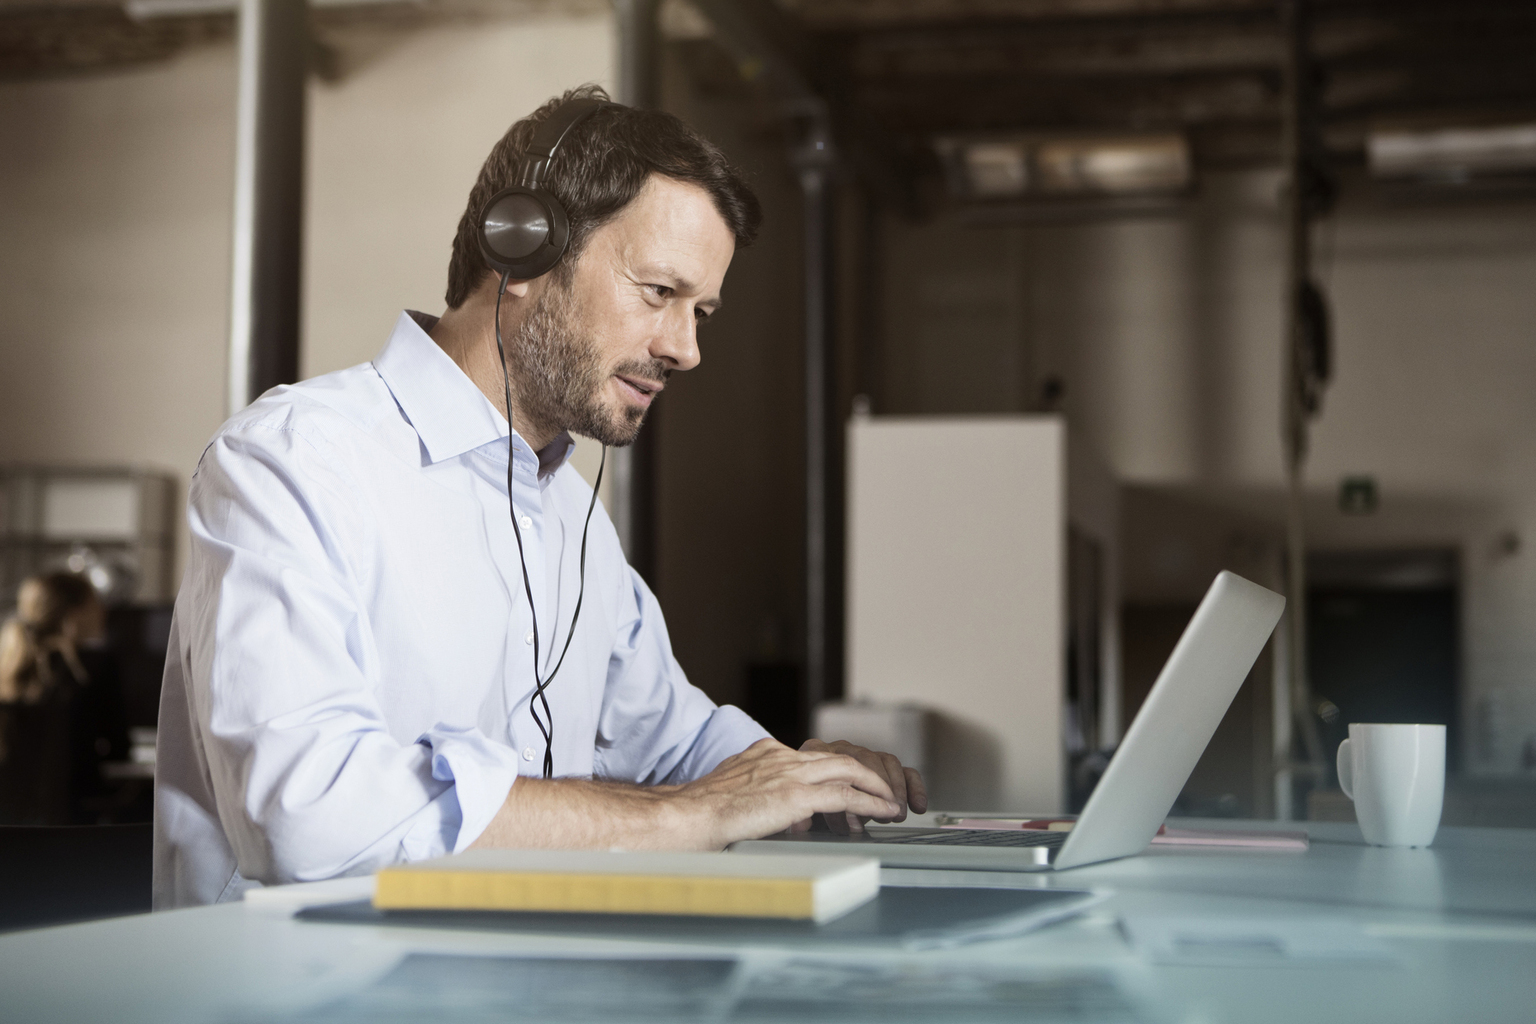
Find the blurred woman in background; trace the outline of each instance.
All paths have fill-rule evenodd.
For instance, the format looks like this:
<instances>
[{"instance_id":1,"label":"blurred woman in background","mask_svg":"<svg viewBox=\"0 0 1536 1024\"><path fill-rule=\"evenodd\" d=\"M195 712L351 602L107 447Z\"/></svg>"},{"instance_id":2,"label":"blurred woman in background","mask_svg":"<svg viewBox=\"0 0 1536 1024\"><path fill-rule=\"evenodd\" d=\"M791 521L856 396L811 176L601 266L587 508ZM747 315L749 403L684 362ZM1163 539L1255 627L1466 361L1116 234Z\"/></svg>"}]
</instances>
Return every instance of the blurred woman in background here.
<instances>
[{"instance_id":1,"label":"blurred woman in background","mask_svg":"<svg viewBox=\"0 0 1536 1024\"><path fill-rule=\"evenodd\" d=\"M104 791L101 763L125 757L128 740L111 660L97 645L104 632L105 609L95 589L83 575L59 572L27 578L19 588L16 615L0 628L0 824L23 825L91 824L99 818Z\"/></svg>"}]
</instances>

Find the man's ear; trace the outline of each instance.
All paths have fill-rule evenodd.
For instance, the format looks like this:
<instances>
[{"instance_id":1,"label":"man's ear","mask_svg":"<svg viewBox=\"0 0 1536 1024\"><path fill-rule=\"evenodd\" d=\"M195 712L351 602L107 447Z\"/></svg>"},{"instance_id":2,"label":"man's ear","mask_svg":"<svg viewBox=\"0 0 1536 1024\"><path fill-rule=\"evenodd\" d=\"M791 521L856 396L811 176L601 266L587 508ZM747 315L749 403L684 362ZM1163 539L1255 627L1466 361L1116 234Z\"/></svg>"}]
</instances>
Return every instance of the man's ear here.
<instances>
[{"instance_id":1,"label":"man's ear","mask_svg":"<svg viewBox=\"0 0 1536 1024\"><path fill-rule=\"evenodd\" d=\"M507 283L506 296L522 299L528 297L532 279L524 280L512 279ZM499 273L487 270L482 287L486 289L485 293L491 301L495 301L497 289L500 285L500 277Z\"/></svg>"}]
</instances>

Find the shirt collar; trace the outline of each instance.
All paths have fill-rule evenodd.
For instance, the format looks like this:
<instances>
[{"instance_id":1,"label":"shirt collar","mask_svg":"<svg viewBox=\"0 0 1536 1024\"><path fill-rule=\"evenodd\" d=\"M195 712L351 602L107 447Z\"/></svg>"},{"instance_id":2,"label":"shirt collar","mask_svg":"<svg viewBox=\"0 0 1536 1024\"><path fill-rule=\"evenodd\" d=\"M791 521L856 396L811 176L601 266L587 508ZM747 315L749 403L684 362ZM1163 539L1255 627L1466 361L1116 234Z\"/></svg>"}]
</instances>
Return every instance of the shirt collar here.
<instances>
[{"instance_id":1,"label":"shirt collar","mask_svg":"<svg viewBox=\"0 0 1536 1024\"><path fill-rule=\"evenodd\" d=\"M372 363L421 439L430 462L442 462L508 436L507 420L428 334L438 318L412 310L402 311L389 341ZM560 469L576 446L568 432L562 432L537 454L538 476L545 477ZM518 445L519 458L533 459L525 443Z\"/></svg>"}]
</instances>

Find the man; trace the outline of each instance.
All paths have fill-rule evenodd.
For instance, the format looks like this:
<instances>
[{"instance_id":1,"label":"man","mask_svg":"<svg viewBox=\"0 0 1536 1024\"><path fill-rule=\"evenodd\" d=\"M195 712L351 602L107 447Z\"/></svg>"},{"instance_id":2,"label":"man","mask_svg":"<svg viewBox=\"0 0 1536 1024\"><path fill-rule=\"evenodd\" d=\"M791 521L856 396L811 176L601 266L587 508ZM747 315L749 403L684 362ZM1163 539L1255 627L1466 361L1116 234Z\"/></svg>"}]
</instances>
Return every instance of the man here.
<instances>
[{"instance_id":1,"label":"man","mask_svg":"<svg viewBox=\"0 0 1536 1024\"><path fill-rule=\"evenodd\" d=\"M698 365L697 324L715 311L734 248L750 243L760 217L755 197L715 148L670 115L606 106L571 129L550 165L547 186L570 214L570 248L551 273L502 283L477 248L481 208L512 179L537 125L574 97L605 98L591 86L550 103L508 131L481 169L455 240L444 316L405 313L374 362L270 392L220 428L189 486L190 559L177 603L162 696L156 799L155 906L168 907L235 899L249 886L336 877L479 846L717 850L734 841L807 825L815 813L851 827L927 809L921 780L892 757L844 743L787 749L736 708L716 706L683 677L653 594L625 563L613 527L599 506L586 524L592 492L568 464L571 429L610 445L628 445L671 373Z\"/></svg>"}]
</instances>

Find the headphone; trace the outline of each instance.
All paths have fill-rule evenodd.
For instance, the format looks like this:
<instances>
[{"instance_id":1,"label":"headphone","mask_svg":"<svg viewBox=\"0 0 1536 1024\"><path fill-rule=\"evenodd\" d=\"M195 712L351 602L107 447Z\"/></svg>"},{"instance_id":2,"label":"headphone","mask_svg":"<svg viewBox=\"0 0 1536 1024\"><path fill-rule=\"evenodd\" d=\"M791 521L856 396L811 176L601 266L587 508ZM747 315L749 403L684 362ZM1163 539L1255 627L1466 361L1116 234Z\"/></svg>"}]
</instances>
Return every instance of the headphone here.
<instances>
[{"instance_id":1,"label":"headphone","mask_svg":"<svg viewBox=\"0 0 1536 1024\"><path fill-rule=\"evenodd\" d=\"M497 347L503 371L505 407L508 429L507 491L513 532L518 546L525 595L529 605L532 628L535 690L530 700L530 713L545 742L543 778L553 778L552 738L554 721L545 691L560 669L571 644L583 602L588 531L606 463L605 444L583 528L580 552L580 584L571 622L559 659L548 675L540 679L541 649L534 601L513 494L513 434L510 383L499 320L501 301L510 279L528 280L545 274L558 263L569 243L569 220L563 206L542 184L557 150L571 129L603 108L618 104L590 99L576 99L561 105L539 127L517 167L518 183L495 194L483 208L478 231L479 246L487 263L501 274L493 322Z\"/></svg>"},{"instance_id":2,"label":"headphone","mask_svg":"<svg viewBox=\"0 0 1536 1024\"><path fill-rule=\"evenodd\" d=\"M482 210L478 234L480 249L489 266L519 281L535 278L550 271L564 254L569 242L569 219L560 201L544 188L544 181L555 155L570 130L602 109L618 104L592 99L575 99L562 105L540 124L517 166L517 183L493 195Z\"/></svg>"}]
</instances>

